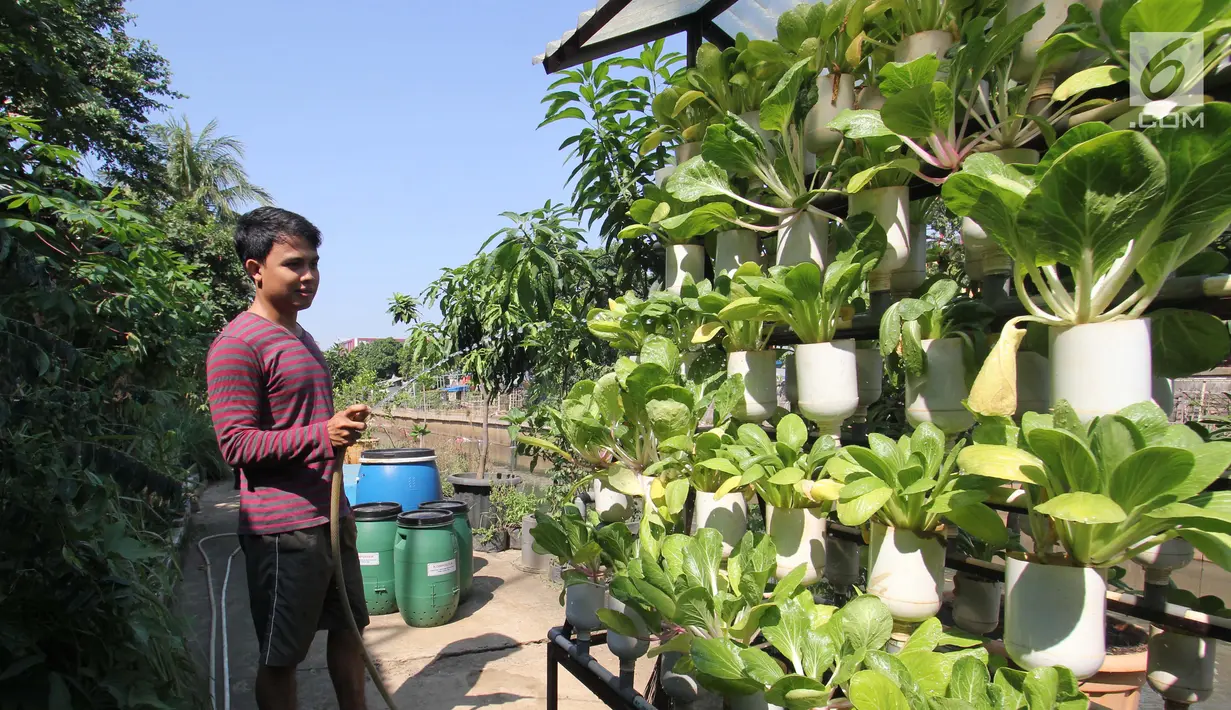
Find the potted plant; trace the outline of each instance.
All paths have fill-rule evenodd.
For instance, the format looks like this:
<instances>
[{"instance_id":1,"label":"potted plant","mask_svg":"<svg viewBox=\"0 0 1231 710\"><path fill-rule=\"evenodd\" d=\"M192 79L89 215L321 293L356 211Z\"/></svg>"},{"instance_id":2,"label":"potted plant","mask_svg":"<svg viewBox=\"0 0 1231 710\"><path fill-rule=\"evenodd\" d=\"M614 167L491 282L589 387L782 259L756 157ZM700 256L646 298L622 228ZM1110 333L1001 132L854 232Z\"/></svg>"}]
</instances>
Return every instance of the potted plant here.
<instances>
[{"instance_id":1,"label":"potted plant","mask_svg":"<svg viewBox=\"0 0 1231 710\"><path fill-rule=\"evenodd\" d=\"M629 215L636 223L621 230L618 236L622 239L634 239L649 235L661 242L666 253L665 288L679 295L688 275L695 282L703 281L705 274L705 247L697 239L726 225L736 218L736 212L729 203L713 201L712 197L702 204L688 205L675 198L669 193L655 185L646 185L642 197L634 202L629 209Z\"/></svg>"},{"instance_id":2,"label":"potted plant","mask_svg":"<svg viewBox=\"0 0 1231 710\"><path fill-rule=\"evenodd\" d=\"M507 531L509 547L522 549L522 536L523 526L527 518L533 520L533 516L544 500L532 492L523 489L517 486L499 485L493 488L491 501L494 518Z\"/></svg>"},{"instance_id":3,"label":"potted plant","mask_svg":"<svg viewBox=\"0 0 1231 710\"><path fill-rule=\"evenodd\" d=\"M689 87L676 84L666 87L651 101L651 113L657 128L645 138L640 147L640 155L646 155L665 142L672 141L678 142L675 148L676 164L680 165L699 154L706 127L718 118L711 105L706 102L697 102Z\"/></svg>"},{"instance_id":4,"label":"potted plant","mask_svg":"<svg viewBox=\"0 0 1231 710\"><path fill-rule=\"evenodd\" d=\"M560 516L552 516L542 513L536 513L536 525L531 532L537 545L553 556L563 568L562 577L564 585L559 601L566 609L566 619L578 632L579 639L587 640L590 632L600 628L599 612L604 606L608 580L615 567L614 556L623 556L620 551L631 547L631 535L625 525L614 525L596 529L596 516L588 520L581 515L575 506L565 506Z\"/></svg>"},{"instance_id":5,"label":"potted plant","mask_svg":"<svg viewBox=\"0 0 1231 710\"><path fill-rule=\"evenodd\" d=\"M743 279L754 301L741 300L728 307L741 313L758 307L767 320L785 322L800 339L794 355L794 379L797 390L798 412L818 424L822 434L838 437L842 422L855 412L859 399L855 340L835 340L840 316L876 266L885 246L884 231L869 215L856 215L834 233L835 258L825 266L824 275L814 262L770 269L770 279L751 277Z\"/></svg>"},{"instance_id":6,"label":"potted plant","mask_svg":"<svg viewBox=\"0 0 1231 710\"><path fill-rule=\"evenodd\" d=\"M897 442L877 433L869 434L869 447L845 446L824 466L827 475L843 484L837 508L839 521L848 526L872 522L867 591L883 599L898 622L916 623L935 615L941 608L944 579L945 542L942 525L945 518L983 540L1004 545L1008 532L997 513L984 504L995 485L977 477L959 475L955 464L965 442L959 442L946 454L944 432L924 421L910 437L904 436Z\"/></svg>"},{"instance_id":7,"label":"potted plant","mask_svg":"<svg viewBox=\"0 0 1231 710\"><path fill-rule=\"evenodd\" d=\"M1069 403L1060 400L1051 415L1026 413L1020 431L1004 416L980 424L978 442L960 452L957 463L967 474L1020 484L1028 507L1034 550L1033 554L1010 553L1006 566L1005 645L1010 656L1023 668L1062 663L1083 679L1099 670L1104 656L1106 569L1179 535L1220 566L1231 567L1231 549L1223 532L1227 518L1221 507L1231 493L1203 491L1231 465L1231 442L1205 442L1189 428L1170 424L1156 404L1144 401L1084 425Z\"/></svg>"},{"instance_id":8,"label":"potted plant","mask_svg":"<svg viewBox=\"0 0 1231 710\"><path fill-rule=\"evenodd\" d=\"M978 223L1013 258L1017 296L1030 315L1010 321L972 388L972 408L981 413L1010 416L1016 409L1016 348L1025 334L1016 325L1025 320L1049 325L1053 399L1069 400L1084 422L1152 397L1150 325L1143 315L1169 275L1207 246L1231 224L1231 188L1220 172L1231 156L1231 142L1215 138L1231 127L1231 104L1211 103L1182 110L1188 116L1198 109L1207 129L1190 131L1149 128L1142 132L1116 131L1100 123L1083 124L1063 134L1029 176L989 155L974 155L944 185L942 194L949 209ZM1028 294L1027 278L1042 300L1038 303ZM1061 267L1072 276L1067 283Z\"/></svg>"},{"instance_id":9,"label":"potted plant","mask_svg":"<svg viewBox=\"0 0 1231 710\"><path fill-rule=\"evenodd\" d=\"M855 95L855 75L863 61L865 40L863 19L868 0L836 0L832 2L797 6L793 12L817 40L818 45L813 63L816 72L817 102L809 111L804 121L803 134L804 148L820 157L829 158L841 141L842 135L830 127L830 122L843 111L854 107Z\"/></svg>"},{"instance_id":10,"label":"potted plant","mask_svg":"<svg viewBox=\"0 0 1231 710\"><path fill-rule=\"evenodd\" d=\"M995 314L979 301L958 298L958 284L950 279L940 278L929 283L919 298L907 298L893 303L881 317L879 342L882 356L900 358L906 374L906 419L912 426L929 421L950 436L968 430L975 421L964 405L978 364L976 342Z\"/></svg>"},{"instance_id":11,"label":"potted plant","mask_svg":"<svg viewBox=\"0 0 1231 710\"><path fill-rule=\"evenodd\" d=\"M1151 687L1167 701L1182 704L1201 703L1213 694L1217 642L1181 631L1152 627L1150 634L1147 679ZM1177 588L1172 583L1167 596L1167 602L1214 616L1225 618L1231 617L1231 613L1217 596L1209 595L1198 598L1191 592Z\"/></svg>"},{"instance_id":12,"label":"potted plant","mask_svg":"<svg viewBox=\"0 0 1231 710\"><path fill-rule=\"evenodd\" d=\"M692 335L704 319L698 310L687 306L684 299L696 299L712 290L709 280L694 281L686 275L678 293L670 291L655 291L644 299L631 292L610 300L606 308L592 307L587 315L587 327L590 333L619 350L634 356L640 353L648 335L658 335L672 340L680 354L685 368L698 354L691 342Z\"/></svg>"},{"instance_id":13,"label":"potted plant","mask_svg":"<svg viewBox=\"0 0 1231 710\"><path fill-rule=\"evenodd\" d=\"M697 298L698 306L708 319L698 327L693 337L693 343L707 343L723 332L722 343L727 355L727 376L741 375L744 387L744 399L736 407L735 418L750 422L763 422L777 411L776 351L766 349L772 331L773 315L762 310L748 287L748 279L760 279L765 275L759 265L745 263L731 274L717 276L714 290Z\"/></svg>"},{"instance_id":14,"label":"potted plant","mask_svg":"<svg viewBox=\"0 0 1231 710\"><path fill-rule=\"evenodd\" d=\"M1000 626L1000 618L1003 583L999 581L991 581L960 571L954 575L954 588L952 606L952 616L955 625L965 631L977 634L988 634ZM964 530L959 530L955 542L955 552L968 558L990 563L998 556L1002 556L1006 547L980 540ZM1015 543L1016 535L1010 531L1009 547L1016 549L1021 547Z\"/></svg>"}]
</instances>

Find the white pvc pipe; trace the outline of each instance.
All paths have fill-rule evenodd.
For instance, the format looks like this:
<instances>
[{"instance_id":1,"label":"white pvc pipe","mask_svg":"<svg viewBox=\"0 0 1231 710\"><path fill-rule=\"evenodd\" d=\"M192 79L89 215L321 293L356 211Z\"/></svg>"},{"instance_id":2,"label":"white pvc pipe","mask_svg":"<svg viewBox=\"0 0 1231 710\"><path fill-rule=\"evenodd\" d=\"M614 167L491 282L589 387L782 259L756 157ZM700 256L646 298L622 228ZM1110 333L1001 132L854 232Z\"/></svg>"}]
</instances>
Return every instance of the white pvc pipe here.
<instances>
[{"instance_id":1,"label":"white pvc pipe","mask_svg":"<svg viewBox=\"0 0 1231 710\"><path fill-rule=\"evenodd\" d=\"M237 533L221 533L204 537L197 541L197 548L204 562L206 576L210 610L210 650L209 673L211 710L217 710L216 683L217 651L216 647L218 620L217 615L217 604L213 587L212 578L211 563L204 550L203 543L215 539L237 536ZM227 577L229 577L231 558L241 549L237 547L228 560L227 571ZM225 701L229 709L229 675L225 697ZM225 603L225 593L226 579L224 578L223 602ZM225 608L223 622L225 630ZM229 665L226 670L229 674Z\"/></svg>"}]
</instances>

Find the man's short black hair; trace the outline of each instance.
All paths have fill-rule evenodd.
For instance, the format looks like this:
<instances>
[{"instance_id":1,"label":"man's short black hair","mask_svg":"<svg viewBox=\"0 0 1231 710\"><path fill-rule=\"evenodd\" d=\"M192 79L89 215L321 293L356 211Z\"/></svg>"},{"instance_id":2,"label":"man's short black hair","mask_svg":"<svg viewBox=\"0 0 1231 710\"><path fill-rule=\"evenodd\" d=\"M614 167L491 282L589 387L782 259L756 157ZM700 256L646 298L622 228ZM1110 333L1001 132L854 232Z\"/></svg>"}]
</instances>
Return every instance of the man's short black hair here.
<instances>
[{"instance_id":1,"label":"man's short black hair","mask_svg":"<svg viewBox=\"0 0 1231 710\"><path fill-rule=\"evenodd\" d=\"M250 211L239 218L234 234L235 248L241 264L250 259L263 263L275 243L293 237L300 237L316 248L320 247L321 237L320 230L300 214L276 207L263 206Z\"/></svg>"}]
</instances>

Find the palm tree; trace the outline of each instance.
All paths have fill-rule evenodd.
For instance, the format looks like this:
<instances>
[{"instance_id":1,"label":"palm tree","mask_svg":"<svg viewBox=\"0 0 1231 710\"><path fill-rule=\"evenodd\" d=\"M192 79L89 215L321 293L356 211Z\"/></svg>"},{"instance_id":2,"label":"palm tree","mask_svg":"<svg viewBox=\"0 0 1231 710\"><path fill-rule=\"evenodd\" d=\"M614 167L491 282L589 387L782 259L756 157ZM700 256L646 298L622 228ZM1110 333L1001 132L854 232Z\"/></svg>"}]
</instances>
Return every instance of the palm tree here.
<instances>
[{"instance_id":1,"label":"palm tree","mask_svg":"<svg viewBox=\"0 0 1231 710\"><path fill-rule=\"evenodd\" d=\"M242 163L244 149L241 141L231 135L216 135L217 121L212 119L199 133L194 134L187 117L177 119L172 117L164 123L151 126L148 130L151 143L165 157L163 190L172 201L198 204L223 221L233 221L237 208L255 202L265 205L273 204L272 198L266 190L250 182Z\"/></svg>"}]
</instances>

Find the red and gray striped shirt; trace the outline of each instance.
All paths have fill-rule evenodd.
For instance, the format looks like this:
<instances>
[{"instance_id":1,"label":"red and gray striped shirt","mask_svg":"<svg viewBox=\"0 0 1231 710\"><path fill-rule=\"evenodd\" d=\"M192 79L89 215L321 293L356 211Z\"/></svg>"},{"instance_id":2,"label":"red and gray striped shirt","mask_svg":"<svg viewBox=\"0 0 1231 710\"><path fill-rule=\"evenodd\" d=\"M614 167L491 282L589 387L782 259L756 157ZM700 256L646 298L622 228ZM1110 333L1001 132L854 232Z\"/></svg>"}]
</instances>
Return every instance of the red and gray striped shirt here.
<instances>
[{"instance_id":1,"label":"red and gray striped shirt","mask_svg":"<svg viewBox=\"0 0 1231 710\"><path fill-rule=\"evenodd\" d=\"M269 534L312 527L328 522L334 453L326 424L333 414L332 384L328 366L316 343L305 330L300 338L278 324L246 311L230 322L211 345L206 364L209 405L221 452L228 463L240 470L241 500L239 527L240 534ZM350 514L344 498L342 516Z\"/></svg>"}]
</instances>

